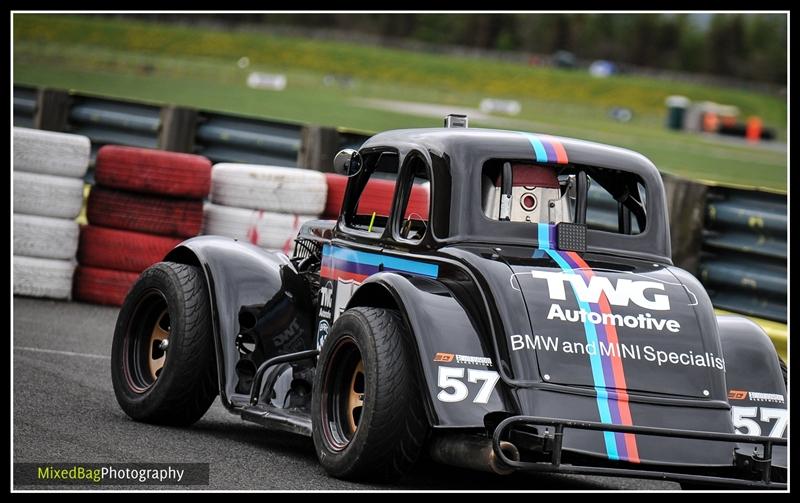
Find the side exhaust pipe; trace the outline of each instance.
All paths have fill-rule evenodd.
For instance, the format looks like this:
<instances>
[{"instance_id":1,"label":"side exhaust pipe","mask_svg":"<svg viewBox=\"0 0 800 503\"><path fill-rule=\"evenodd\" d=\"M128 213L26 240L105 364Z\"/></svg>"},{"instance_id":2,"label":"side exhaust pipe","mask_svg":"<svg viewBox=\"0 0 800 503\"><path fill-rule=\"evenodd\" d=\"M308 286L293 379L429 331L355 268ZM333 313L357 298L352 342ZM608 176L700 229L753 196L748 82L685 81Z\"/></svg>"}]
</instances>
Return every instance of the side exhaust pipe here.
<instances>
[{"instance_id":1,"label":"side exhaust pipe","mask_svg":"<svg viewBox=\"0 0 800 503\"><path fill-rule=\"evenodd\" d=\"M484 438L473 435L461 434L454 434L436 437L430 446L430 454L434 461L444 464L482 471L486 471L502 475L507 475L513 472L512 468L506 466L497 458L492 447L492 442L490 438ZM501 441L500 448L509 459L516 461L520 460L518 449L511 442Z\"/></svg>"}]
</instances>

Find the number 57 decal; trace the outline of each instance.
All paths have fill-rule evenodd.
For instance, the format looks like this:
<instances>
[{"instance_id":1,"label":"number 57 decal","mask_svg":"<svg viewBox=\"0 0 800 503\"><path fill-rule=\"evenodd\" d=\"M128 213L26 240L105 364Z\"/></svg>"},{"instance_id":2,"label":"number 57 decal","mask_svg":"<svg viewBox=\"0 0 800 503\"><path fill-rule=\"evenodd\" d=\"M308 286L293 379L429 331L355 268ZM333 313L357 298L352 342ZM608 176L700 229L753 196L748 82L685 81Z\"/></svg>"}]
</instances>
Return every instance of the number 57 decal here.
<instances>
[{"instance_id":1,"label":"number 57 decal","mask_svg":"<svg viewBox=\"0 0 800 503\"><path fill-rule=\"evenodd\" d=\"M755 435L757 436L762 434L761 425L754 418L758 417L760 421L769 423L774 419L775 423L768 436L778 438L783 437L788 421L788 411L785 409L761 407L759 412L759 407L741 407L735 406L731 408L733 424L736 429L736 433L746 435Z\"/></svg>"},{"instance_id":2,"label":"number 57 decal","mask_svg":"<svg viewBox=\"0 0 800 503\"><path fill-rule=\"evenodd\" d=\"M468 397L469 391L467 386L463 381L464 375L466 369L467 381L473 383L484 381L472 403L486 404L499 378L499 374L494 371L453 367L440 366L438 370L438 386L443 389L438 393L437 398L443 402L459 402L464 400ZM451 387L453 391L448 391Z\"/></svg>"}]
</instances>

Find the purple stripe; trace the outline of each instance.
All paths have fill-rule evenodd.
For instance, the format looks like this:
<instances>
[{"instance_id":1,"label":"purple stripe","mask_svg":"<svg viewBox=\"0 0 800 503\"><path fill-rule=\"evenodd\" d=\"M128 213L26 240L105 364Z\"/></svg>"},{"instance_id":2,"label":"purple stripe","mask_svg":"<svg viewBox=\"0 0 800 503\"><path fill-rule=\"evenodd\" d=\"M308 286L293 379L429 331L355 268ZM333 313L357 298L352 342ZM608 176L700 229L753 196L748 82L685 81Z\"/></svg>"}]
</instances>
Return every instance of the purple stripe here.
<instances>
[{"instance_id":1,"label":"purple stripe","mask_svg":"<svg viewBox=\"0 0 800 503\"><path fill-rule=\"evenodd\" d=\"M606 388L616 388L616 382L614 378L613 365L610 356L601 355L601 359ZM620 406L617 393L611 392L607 401L611 415L613 424L623 424L620 410ZM614 433L615 442L620 459L627 460L628 456L627 447L625 443L625 437L623 433ZM588 271L580 270L580 266L570 258L569 254L565 253L558 253L573 270L577 271L587 284L590 278ZM595 329L598 339L598 343L601 342L608 344L608 338L605 325L601 324L596 324ZM599 305L595 303L588 303L592 311L603 316ZM598 353L601 348L597 347Z\"/></svg>"},{"instance_id":2,"label":"purple stripe","mask_svg":"<svg viewBox=\"0 0 800 503\"><path fill-rule=\"evenodd\" d=\"M605 381L606 388L617 388L614 378L613 369L611 359L609 356L605 356L601 354L601 359ZM598 344L602 342L607 345L608 341L605 326L600 324L594 326L598 337ZM611 407L612 417L615 423L619 421L621 425L621 417L619 413L619 407ZM602 315L594 304L589 304L593 312L597 313ZM616 399L612 403L617 404ZM599 346L596 350L600 351Z\"/></svg>"},{"instance_id":3,"label":"purple stripe","mask_svg":"<svg viewBox=\"0 0 800 503\"><path fill-rule=\"evenodd\" d=\"M616 384L614 378L612 363L609 356L600 355L606 387L607 388L616 388ZM572 260L568 253L559 253L572 269L576 271L584 281L588 285L589 277L589 271L579 270L578 264ZM598 343L602 342L608 345L608 340L604 324L595 324L595 331L598 337ZM614 422L621 424L621 418L618 406L612 406L618 402L614 401L610 403L610 408ZM591 311L602 316L602 313L598 305L594 303L589 303ZM596 348L599 354L600 347Z\"/></svg>"},{"instance_id":4,"label":"purple stripe","mask_svg":"<svg viewBox=\"0 0 800 503\"><path fill-rule=\"evenodd\" d=\"M575 261L573 261L569 254L566 252L557 251L556 253L558 253L561 258L566 261L570 268L580 273L582 271L577 271L580 267Z\"/></svg>"},{"instance_id":5,"label":"purple stripe","mask_svg":"<svg viewBox=\"0 0 800 503\"><path fill-rule=\"evenodd\" d=\"M615 437L619 459L628 461L629 459L627 448L625 441L625 433L615 432Z\"/></svg>"},{"instance_id":6,"label":"purple stripe","mask_svg":"<svg viewBox=\"0 0 800 503\"><path fill-rule=\"evenodd\" d=\"M545 149L547 156L548 162L557 162L557 156L555 150L552 145L549 141L541 137L539 138Z\"/></svg>"},{"instance_id":7,"label":"purple stripe","mask_svg":"<svg viewBox=\"0 0 800 503\"><path fill-rule=\"evenodd\" d=\"M336 270L348 272L356 274L369 276L378 272L378 268L377 266L349 261L330 256L329 262L327 263L328 267Z\"/></svg>"}]
</instances>

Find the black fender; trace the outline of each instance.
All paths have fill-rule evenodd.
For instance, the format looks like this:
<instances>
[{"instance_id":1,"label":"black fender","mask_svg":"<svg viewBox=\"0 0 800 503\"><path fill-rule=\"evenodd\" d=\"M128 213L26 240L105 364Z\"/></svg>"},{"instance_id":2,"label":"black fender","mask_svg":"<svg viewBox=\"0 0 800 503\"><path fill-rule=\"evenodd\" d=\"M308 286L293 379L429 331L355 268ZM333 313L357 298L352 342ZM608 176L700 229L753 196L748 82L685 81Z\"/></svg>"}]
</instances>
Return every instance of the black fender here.
<instances>
[{"instance_id":1,"label":"black fender","mask_svg":"<svg viewBox=\"0 0 800 503\"><path fill-rule=\"evenodd\" d=\"M779 428L780 414L787 409L788 396L778 354L772 342L762 328L751 320L740 316L728 315L718 315L717 319L725 363L728 398L731 408L734 426L739 433L786 437L786 427L782 431L773 431ZM773 465L786 466L786 446L774 446Z\"/></svg>"},{"instance_id":2,"label":"black fender","mask_svg":"<svg viewBox=\"0 0 800 503\"><path fill-rule=\"evenodd\" d=\"M307 349L313 345L312 326L314 315L311 305L311 294L306 283L302 281L293 265L285 255L264 250L251 244L220 236L199 236L185 241L169 252L163 260L197 265L201 268L207 284L211 305L221 402L228 408L245 404L250 384L244 380L237 390L241 374L235 369L242 359L252 373L260 362L273 355ZM254 340L255 350L243 359L236 341L240 333Z\"/></svg>"},{"instance_id":3,"label":"black fender","mask_svg":"<svg viewBox=\"0 0 800 503\"><path fill-rule=\"evenodd\" d=\"M492 348L480 335L467 311L447 287L434 279L388 272L380 272L369 277L353 294L347 305L347 309L357 306L383 307L397 309L403 317L413 338L419 366L416 370L422 378L423 396L432 426L452 428L485 428L484 418L488 413L510 410L508 396L503 390ZM459 399L457 388L448 386L445 381L448 377L463 382L468 392L464 398ZM449 368L457 376L440 376L441 368ZM485 385L493 387L487 398L479 395ZM497 377L493 382L480 379L492 373Z\"/></svg>"},{"instance_id":4,"label":"black fender","mask_svg":"<svg viewBox=\"0 0 800 503\"><path fill-rule=\"evenodd\" d=\"M786 408L786 388L779 362L779 357L775 348L765 331L757 324L751 320L740 316L730 315L718 315L717 319L722 347L725 361L728 398L732 405L739 405L746 402L756 402L749 397L741 398L734 391L743 391L761 393L773 393L781 396L782 400L772 400L773 405ZM762 404L768 401L762 400Z\"/></svg>"}]
</instances>

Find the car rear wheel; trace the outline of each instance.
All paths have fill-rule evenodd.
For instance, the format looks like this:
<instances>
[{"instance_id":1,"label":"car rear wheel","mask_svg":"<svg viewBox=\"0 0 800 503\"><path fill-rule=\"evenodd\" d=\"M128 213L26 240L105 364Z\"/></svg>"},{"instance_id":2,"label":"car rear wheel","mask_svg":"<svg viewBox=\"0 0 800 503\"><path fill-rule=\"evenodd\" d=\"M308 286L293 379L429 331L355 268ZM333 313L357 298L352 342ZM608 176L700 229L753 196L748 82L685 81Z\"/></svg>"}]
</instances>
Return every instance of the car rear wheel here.
<instances>
[{"instance_id":1,"label":"car rear wheel","mask_svg":"<svg viewBox=\"0 0 800 503\"><path fill-rule=\"evenodd\" d=\"M414 355L404 322L397 311L367 307L356 307L347 311L337 320L323 344L315 374L312 401L313 439L319 460L327 472L336 477L357 480L395 480L410 471L420 454L429 429L419 391Z\"/></svg>"},{"instance_id":2,"label":"car rear wheel","mask_svg":"<svg viewBox=\"0 0 800 503\"><path fill-rule=\"evenodd\" d=\"M211 325L209 300L202 274L196 267L169 262L160 262L145 270L130 290L120 311L112 344L112 381L117 400L123 410L133 419L144 422L174 425L189 425L197 421L207 411L217 394L216 370Z\"/></svg>"}]
</instances>

